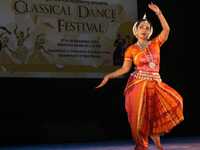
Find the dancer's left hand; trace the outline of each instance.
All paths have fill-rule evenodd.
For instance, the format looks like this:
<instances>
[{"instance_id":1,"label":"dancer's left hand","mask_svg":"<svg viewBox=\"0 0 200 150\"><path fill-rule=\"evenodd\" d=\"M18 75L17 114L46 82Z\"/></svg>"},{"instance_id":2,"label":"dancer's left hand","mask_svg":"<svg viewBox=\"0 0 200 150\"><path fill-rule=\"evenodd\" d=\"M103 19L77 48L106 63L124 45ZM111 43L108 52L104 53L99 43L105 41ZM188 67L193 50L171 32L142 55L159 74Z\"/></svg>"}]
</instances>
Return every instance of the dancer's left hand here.
<instances>
[{"instance_id":1,"label":"dancer's left hand","mask_svg":"<svg viewBox=\"0 0 200 150\"><path fill-rule=\"evenodd\" d=\"M161 13L160 12L160 11L159 7L155 4L151 2L149 5L148 3L148 7L157 14Z\"/></svg>"}]
</instances>

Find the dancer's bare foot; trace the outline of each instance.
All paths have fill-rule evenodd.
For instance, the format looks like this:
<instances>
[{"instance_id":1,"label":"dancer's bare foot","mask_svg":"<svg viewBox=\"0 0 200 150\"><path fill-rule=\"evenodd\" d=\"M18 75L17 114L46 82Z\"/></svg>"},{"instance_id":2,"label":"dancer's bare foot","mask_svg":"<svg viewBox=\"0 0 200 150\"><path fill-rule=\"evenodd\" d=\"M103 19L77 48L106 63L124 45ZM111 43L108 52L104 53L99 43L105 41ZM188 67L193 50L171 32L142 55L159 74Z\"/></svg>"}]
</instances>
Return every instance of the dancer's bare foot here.
<instances>
[{"instance_id":1,"label":"dancer's bare foot","mask_svg":"<svg viewBox=\"0 0 200 150\"><path fill-rule=\"evenodd\" d=\"M163 146L161 144L160 140L160 136L158 135L153 135L155 136L151 136L151 138L153 141L158 150L164 150Z\"/></svg>"},{"instance_id":2,"label":"dancer's bare foot","mask_svg":"<svg viewBox=\"0 0 200 150\"><path fill-rule=\"evenodd\" d=\"M161 145L156 145L157 149L160 150L164 150L163 146Z\"/></svg>"}]
</instances>

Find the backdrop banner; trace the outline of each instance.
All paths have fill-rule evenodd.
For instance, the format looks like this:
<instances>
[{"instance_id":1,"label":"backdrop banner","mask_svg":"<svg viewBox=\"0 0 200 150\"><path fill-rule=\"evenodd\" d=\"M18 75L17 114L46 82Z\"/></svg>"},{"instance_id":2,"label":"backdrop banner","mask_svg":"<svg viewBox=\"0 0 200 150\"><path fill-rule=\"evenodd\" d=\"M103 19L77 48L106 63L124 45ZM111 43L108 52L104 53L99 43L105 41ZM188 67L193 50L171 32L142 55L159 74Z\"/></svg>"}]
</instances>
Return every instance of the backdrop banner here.
<instances>
[{"instance_id":1,"label":"backdrop banner","mask_svg":"<svg viewBox=\"0 0 200 150\"><path fill-rule=\"evenodd\" d=\"M92 78L101 77L106 73L114 70L122 65L123 59L123 53L127 46L131 44L133 40L132 31L132 26L137 17L137 0L92 0L88 1L74 0L0 0L0 77L75 77Z\"/></svg>"}]
</instances>

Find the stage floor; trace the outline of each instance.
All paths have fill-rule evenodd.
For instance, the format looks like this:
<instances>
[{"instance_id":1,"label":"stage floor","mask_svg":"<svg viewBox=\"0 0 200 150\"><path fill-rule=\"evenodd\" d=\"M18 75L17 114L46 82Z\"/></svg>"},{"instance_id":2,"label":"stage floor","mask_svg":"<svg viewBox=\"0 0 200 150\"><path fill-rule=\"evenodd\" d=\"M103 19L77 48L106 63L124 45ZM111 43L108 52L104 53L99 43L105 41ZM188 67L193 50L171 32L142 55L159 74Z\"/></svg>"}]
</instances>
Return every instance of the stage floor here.
<instances>
[{"instance_id":1,"label":"stage floor","mask_svg":"<svg viewBox=\"0 0 200 150\"><path fill-rule=\"evenodd\" d=\"M52 144L44 145L32 145L16 146L0 147L0 150L134 150L134 144L130 141L113 141L111 142L100 142L96 143L70 144L62 144L50 145ZM165 150L200 150L200 136L199 138L195 137L194 138L190 137L191 138L182 137L180 138L173 138L161 139ZM149 150L156 150L155 146L154 146L151 141L150 144Z\"/></svg>"}]
</instances>

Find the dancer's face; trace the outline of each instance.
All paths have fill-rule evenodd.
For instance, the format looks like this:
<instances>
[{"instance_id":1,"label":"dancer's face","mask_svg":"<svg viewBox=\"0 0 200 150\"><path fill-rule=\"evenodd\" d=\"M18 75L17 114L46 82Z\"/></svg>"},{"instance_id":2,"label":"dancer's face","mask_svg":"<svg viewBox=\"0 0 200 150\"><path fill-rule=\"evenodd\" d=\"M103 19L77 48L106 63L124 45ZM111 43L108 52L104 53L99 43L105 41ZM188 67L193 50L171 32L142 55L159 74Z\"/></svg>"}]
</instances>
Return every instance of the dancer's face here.
<instances>
[{"instance_id":1,"label":"dancer's face","mask_svg":"<svg viewBox=\"0 0 200 150\"><path fill-rule=\"evenodd\" d=\"M140 23L137 28L137 38L144 39L142 40L147 40L150 33L151 28L151 24L150 26L149 22L145 21L144 21L140 22Z\"/></svg>"}]
</instances>

